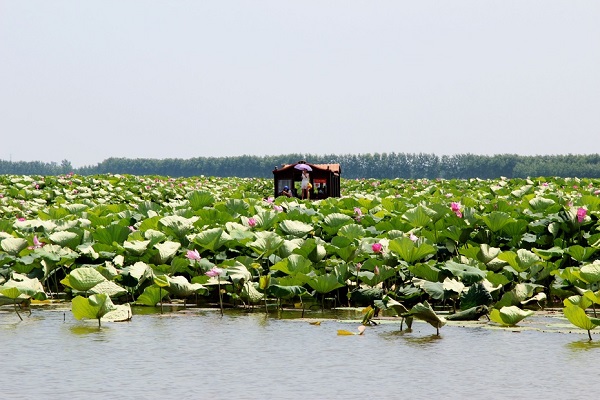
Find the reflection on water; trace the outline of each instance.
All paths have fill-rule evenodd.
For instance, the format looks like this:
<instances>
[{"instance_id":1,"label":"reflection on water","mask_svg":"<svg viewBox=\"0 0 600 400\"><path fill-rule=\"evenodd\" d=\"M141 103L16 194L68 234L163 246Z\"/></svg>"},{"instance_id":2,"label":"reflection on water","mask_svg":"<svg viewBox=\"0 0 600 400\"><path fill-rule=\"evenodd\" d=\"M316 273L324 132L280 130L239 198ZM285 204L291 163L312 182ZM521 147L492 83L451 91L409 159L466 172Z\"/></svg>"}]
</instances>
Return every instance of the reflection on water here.
<instances>
[{"instance_id":1,"label":"reflection on water","mask_svg":"<svg viewBox=\"0 0 600 400\"><path fill-rule=\"evenodd\" d=\"M36 311L21 323L14 314L0 313L0 346L4 349L3 372L0 376L3 398L24 399L38 398L141 399L262 399L266 397L293 399L361 399L365 398L460 399L518 398L539 399L579 398L588 396L596 377L596 360L600 354L600 340L588 342L586 332L560 333L532 331L491 330L480 327L443 326L438 337L431 325L415 322L411 331L400 331L399 323L384 323L366 328L364 335L338 336L336 331L343 329L355 332L362 315L354 310L308 312L305 319L299 319L296 312L266 315L260 312L228 312L222 318L217 310L179 309L169 313L144 314L134 311L133 321L121 323L103 323L99 329L96 321L76 321L67 310ZM557 374L570 370L578 372L567 379L556 379Z\"/></svg>"},{"instance_id":2,"label":"reflection on water","mask_svg":"<svg viewBox=\"0 0 600 400\"><path fill-rule=\"evenodd\" d=\"M586 338L578 341L571 342L566 345L569 350L576 351L596 351L600 350L600 341L596 340L590 341Z\"/></svg>"}]
</instances>

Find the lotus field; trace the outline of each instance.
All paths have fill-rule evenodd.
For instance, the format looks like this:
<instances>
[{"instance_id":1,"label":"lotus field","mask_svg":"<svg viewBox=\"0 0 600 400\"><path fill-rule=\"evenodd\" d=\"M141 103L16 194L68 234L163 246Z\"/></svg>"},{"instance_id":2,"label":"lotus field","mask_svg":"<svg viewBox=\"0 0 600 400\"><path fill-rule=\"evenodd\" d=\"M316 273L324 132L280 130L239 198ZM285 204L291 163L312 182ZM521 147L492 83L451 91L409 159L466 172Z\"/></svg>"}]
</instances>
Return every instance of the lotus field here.
<instances>
[{"instance_id":1,"label":"lotus field","mask_svg":"<svg viewBox=\"0 0 600 400\"><path fill-rule=\"evenodd\" d=\"M596 254L600 244L600 180L551 178L479 180L342 180L342 197L311 201L272 196L271 179L212 178L200 177L180 179L150 176L110 175L88 176L14 176L0 175L0 303L18 312L32 303L72 301L71 309L76 319L116 320L131 318L131 304L155 307L166 302L217 307L247 307L268 312L276 307L364 307L364 325L381 312L401 317L409 328L413 318L423 319L438 329L451 319L478 319L487 315L493 324L512 326L543 307L560 307L569 322L589 332L600 324L594 305L599 303L600 260Z\"/></svg>"}]
</instances>

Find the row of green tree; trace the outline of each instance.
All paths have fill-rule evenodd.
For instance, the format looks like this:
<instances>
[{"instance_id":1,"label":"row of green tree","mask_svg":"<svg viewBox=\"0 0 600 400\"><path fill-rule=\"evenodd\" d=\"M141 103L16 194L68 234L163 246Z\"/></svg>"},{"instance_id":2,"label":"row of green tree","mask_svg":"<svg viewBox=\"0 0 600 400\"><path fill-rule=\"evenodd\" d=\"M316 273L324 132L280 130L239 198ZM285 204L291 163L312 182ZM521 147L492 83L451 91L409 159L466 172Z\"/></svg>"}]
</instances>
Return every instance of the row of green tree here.
<instances>
[{"instance_id":1,"label":"row of green tree","mask_svg":"<svg viewBox=\"0 0 600 400\"><path fill-rule=\"evenodd\" d=\"M72 172L83 175L107 174L105 173L182 177L202 175L224 177L232 176L270 178L275 168L302 160L315 164L337 163L341 165L342 177L351 179L358 178L376 178L383 179L403 178L407 179L426 178L432 179L436 178L457 179L479 178L483 179L503 177L516 178L543 176L592 178L600 177L600 155L551 155L523 156L512 154L495 155L491 156L467 154L437 156L433 154L382 153L363 154L325 155L303 154L291 154L274 156L201 157L186 159L147 159L109 158L96 165L73 168L68 160L57 163L0 161L0 174L39 175L58 175Z\"/></svg>"}]
</instances>

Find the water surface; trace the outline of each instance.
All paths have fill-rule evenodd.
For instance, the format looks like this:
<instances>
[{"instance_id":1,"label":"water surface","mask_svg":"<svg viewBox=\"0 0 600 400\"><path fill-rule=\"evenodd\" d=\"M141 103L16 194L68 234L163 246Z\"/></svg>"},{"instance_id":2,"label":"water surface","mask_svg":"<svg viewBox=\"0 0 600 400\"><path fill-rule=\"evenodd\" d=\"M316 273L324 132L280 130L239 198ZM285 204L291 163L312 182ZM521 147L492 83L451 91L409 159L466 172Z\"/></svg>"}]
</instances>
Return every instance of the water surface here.
<instances>
[{"instance_id":1,"label":"water surface","mask_svg":"<svg viewBox=\"0 0 600 400\"><path fill-rule=\"evenodd\" d=\"M432 399L497 399L552 399L585 398L593 394L597 377L597 360L600 355L600 336L588 343L587 333L575 328L543 331L535 330L491 329L484 323L473 326L444 326L436 337L434 327L415 321L412 332L400 332L398 322L389 322L368 328L363 336L337 336L338 329L355 331L359 323L348 320L359 317L351 312L338 313L337 319L322 319L320 326L308 323L323 316L320 312L310 313L311 320L295 318L291 315L265 317L259 310L249 313L227 313L222 318L216 310L189 309L160 314L141 314L136 312L131 322L106 323L99 329L95 321L75 321L68 310L35 310L21 322L13 311L3 308L0 314L0 346L4 350L0 378L2 397L8 399L303 399ZM565 322L547 318L534 321L542 327Z\"/></svg>"}]
</instances>

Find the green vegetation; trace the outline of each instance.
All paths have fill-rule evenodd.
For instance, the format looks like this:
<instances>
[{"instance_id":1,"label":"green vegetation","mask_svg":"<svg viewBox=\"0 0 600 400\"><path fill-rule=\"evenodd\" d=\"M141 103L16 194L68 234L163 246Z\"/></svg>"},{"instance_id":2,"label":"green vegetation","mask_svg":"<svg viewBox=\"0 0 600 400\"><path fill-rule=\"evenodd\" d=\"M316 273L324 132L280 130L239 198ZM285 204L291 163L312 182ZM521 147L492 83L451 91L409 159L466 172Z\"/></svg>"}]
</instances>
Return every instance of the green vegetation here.
<instances>
[{"instance_id":1,"label":"green vegetation","mask_svg":"<svg viewBox=\"0 0 600 400\"><path fill-rule=\"evenodd\" d=\"M68 174L56 176L0 175L0 301L17 309L28 302L65 296L73 301L73 314L78 318L123 320L131 318L130 303L152 307L167 300L216 307L256 307L268 313L273 307L338 306L371 307L364 317L367 325L382 310L399 315L410 329L413 318L424 320L438 330L450 319L477 319L489 313L492 323L510 327L547 305L564 306L564 317L588 332L600 324L593 307L600 302L600 221L600 179L570 178L438 180L342 180L343 197L310 202L286 197L271 199L272 180L253 178L168 178L157 176L107 175L84 176ZM449 312L446 318L437 314L441 310Z\"/></svg>"},{"instance_id":2,"label":"green vegetation","mask_svg":"<svg viewBox=\"0 0 600 400\"><path fill-rule=\"evenodd\" d=\"M437 156L433 154L376 153L372 154L313 155L309 154L292 154L272 156L202 157L187 159L145 159L109 158L95 165L73 168L68 160L64 160L60 163L24 162L13 162L0 160L0 174L57 175L73 172L80 175L112 174L157 175L176 177L210 176L229 177L255 177L268 178L272 177L271 171L279 166L304 159L316 164L338 163L342 165L342 176L349 179L362 178L395 179L418 179L423 178L468 179L472 178L491 179L503 177L510 178L525 178L531 176L545 176L591 178L600 177L600 154L577 155L520 156L515 154L506 154L489 156L469 154L461 154L449 156Z\"/></svg>"}]
</instances>

